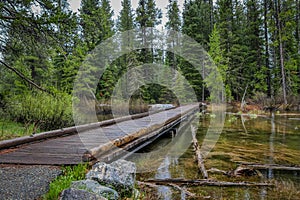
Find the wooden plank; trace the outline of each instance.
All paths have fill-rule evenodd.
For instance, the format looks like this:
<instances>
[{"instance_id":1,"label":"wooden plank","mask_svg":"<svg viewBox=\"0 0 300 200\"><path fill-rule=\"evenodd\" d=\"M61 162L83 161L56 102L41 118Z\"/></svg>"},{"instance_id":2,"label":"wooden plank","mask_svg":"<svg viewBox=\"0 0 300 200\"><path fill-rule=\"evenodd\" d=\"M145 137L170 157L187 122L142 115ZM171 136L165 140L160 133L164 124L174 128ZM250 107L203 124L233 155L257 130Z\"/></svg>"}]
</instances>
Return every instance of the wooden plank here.
<instances>
[{"instance_id":1,"label":"wooden plank","mask_svg":"<svg viewBox=\"0 0 300 200\"><path fill-rule=\"evenodd\" d=\"M134 141L141 137L145 137L139 141L143 141L147 139L147 135L156 131L165 126L165 122L171 123L173 121L180 118L181 115L195 109L196 105L190 105L179 109L165 111L161 113L157 113L147 117L136 119L130 122L128 121L122 121L117 124L113 124L109 126L90 130L86 130L79 134L49 139L25 145L12 149L0 151L0 163L7 164L37 164L58 165L77 164L83 161L83 157L86 152L86 148L92 149L101 146L106 146L109 151L116 146L120 146L126 144L131 141ZM127 145L127 148L131 147L135 143ZM63 129L70 132L73 129ZM132 127L132 122L136 125ZM167 114L169 118L165 118ZM92 127L87 125L86 127ZM127 142L126 139L130 139Z\"/></svg>"},{"instance_id":2,"label":"wooden plank","mask_svg":"<svg viewBox=\"0 0 300 200\"><path fill-rule=\"evenodd\" d=\"M38 141L52 138L56 137L60 137L66 135L68 135L77 134L77 130L80 131L91 130L89 129L98 128L104 126L108 126L114 124L128 120L141 118L158 112L160 111L156 111L154 112L149 112L127 116L117 118L100 122L93 123L82 125L65 128L46 132L37 134L32 136L26 136L8 140L0 141L0 149L10 148L13 147L24 144Z\"/></svg>"},{"instance_id":3,"label":"wooden plank","mask_svg":"<svg viewBox=\"0 0 300 200\"><path fill-rule=\"evenodd\" d=\"M148 128L144 128L139 130L139 131L129 134L121 138L119 138L109 143L102 145L98 145L100 146L91 149L85 153L88 157L100 158L104 153L115 147L119 147L128 143L136 139L144 136L161 128L167 123L171 123L173 121L190 112L195 109L195 106L191 106L193 107L188 107L184 110L183 111L178 109L172 116L172 118L169 118L162 122L153 125ZM162 113L159 113L155 115L156 119L159 119L159 115L162 115ZM151 116L154 117L154 115Z\"/></svg>"}]
</instances>

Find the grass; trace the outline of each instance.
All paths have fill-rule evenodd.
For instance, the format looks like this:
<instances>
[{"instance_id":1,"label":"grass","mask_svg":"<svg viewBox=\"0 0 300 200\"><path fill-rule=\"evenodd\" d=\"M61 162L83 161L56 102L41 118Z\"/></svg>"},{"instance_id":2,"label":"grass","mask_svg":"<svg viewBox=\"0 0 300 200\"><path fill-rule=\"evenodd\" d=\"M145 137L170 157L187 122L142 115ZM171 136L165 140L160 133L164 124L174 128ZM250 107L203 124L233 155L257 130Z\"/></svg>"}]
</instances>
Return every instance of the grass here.
<instances>
[{"instance_id":1,"label":"grass","mask_svg":"<svg viewBox=\"0 0 300 200\"><path fill-rule=\"evenodd\" d=\"M5 140L14 138L19 137L30 135L32 134L34 128L33 124L26 126L21 123L11 121L7 120L0 120L0 140ZM39 130L36 131L39 132Z\"/></svg>"},{"instance_id":2,"label":"grass","mask_svg":"<svg viewBox=\"0 0 300 200\"><path fill-rule=\"evenodd\" d=\"M88 169L88 165L86 164L78 164L80 165L73 166L69 166L63 167L63 175L60 176L51 183L50 186L49 192L45 195L43 199L46 200L54 200L58 199L61 192L65 189L69 188L71 184L72 181L82 180L84 179Z\"/></svg>"}]
</instances>

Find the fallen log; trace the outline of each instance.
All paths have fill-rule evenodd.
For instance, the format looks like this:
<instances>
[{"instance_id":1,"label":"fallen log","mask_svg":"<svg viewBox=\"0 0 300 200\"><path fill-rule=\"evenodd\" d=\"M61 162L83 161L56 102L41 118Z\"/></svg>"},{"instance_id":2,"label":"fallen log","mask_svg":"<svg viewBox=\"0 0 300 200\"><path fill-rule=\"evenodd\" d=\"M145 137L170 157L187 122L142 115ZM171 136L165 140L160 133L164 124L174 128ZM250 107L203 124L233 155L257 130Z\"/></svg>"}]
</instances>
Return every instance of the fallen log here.
<instances>
[{"instance_id":1,"label":"fallen log","mask_svg":"<svg viewBox=\"0 0 300 200\"><path fill-rule=\"evenodd\" d=\"M203 159L201 153L200 148L198 142L196 138L196 131L195 127L191 126L191 127L193 142L194 149L196 156L199 170L200 170L204 179L208 179L208 174L205 168Z\"/></svg>"},{"instance_id":2,"label":"fallen log","mask_svg":"<svg viewBox=\"0 0 300 200\"><path fill-rule=\"evenodd\" d=\"M264 170L271 169L275 170L290 171L300 171L300 167L298 166L287 166L275 164L266 164L250 163L246 163L242 162L238 164L250 167L257 169L266 169Z\"/></svg>"},{"instance_id":3,"label":"fallen log","mask_svg":"<svg viewBox=\"0 0 300 200\"><path fill-rule=\"evenodd\" d=\"M259 187L273 186L275 185L269 183L265 183L245 182L229 182L213 180L203 179L194 180L182 179L150 179L144 182L149 183L150 183L158 185L164 185L175 184L180 186L184 185L195 186L210 186L229 187L239 187L243 186L250 187Z\"/></svg>"},{"instance_id":4,"label":"fallen log","mask_svg":"<svg viewBox=\"0 0 300 200\"><path fill-rule=\"evenodd\" d=\"M289 118L289 120L300 120L300 118Z\"/></svg>"}]
</instances>

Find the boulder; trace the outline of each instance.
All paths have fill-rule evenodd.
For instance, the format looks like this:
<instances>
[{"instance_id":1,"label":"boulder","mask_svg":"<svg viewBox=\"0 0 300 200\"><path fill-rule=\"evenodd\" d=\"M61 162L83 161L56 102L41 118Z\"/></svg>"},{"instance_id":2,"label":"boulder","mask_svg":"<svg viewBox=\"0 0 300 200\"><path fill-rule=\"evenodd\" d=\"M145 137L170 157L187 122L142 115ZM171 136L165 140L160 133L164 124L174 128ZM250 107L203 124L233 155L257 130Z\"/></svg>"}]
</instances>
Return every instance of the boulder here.
<instances>
[{"instance_id":1,"label":"boulder","mask_svg":"<svg viewBox=\"0 0 300 200\"><path fill-rule=\"evenodd\" d=\"M117 190L122 192L131 194L134 187L135 181L136 167L134 163L123 160L118 160L110 164L102 163L104 162L97 163L93 166L91 170L87 173L86 178L89 179L94 180L105 186L112 187Z\"/></svg>"},{"instance_id":2,"label":"boulder","mask_svg":"<svg viewBox=\"0 0 300 200\"><path fill-rule=\"evenodd\" d=\"M117 200L119 197L118 193L114 190L112 189L101 185L97 182L92 180L83 180L81 181L76 181L72 182L71 187L71 188L85 190L92 193L96 194L96 195L104 197L111 200Z\"/></svg>"},{"instance_id":3,"label":"boulder","mask_svg":"<svg viewBox=\"0 0 300 200\"><path fill-rule=\"evenodd\" d=\"M72 188L70 188L63 191L60 196L60 200L82 200L80 199L89 200L106 200L106 198L105 198L93 193L91 193L85 190L76 189Z\"/></svg>"}]
</instances>

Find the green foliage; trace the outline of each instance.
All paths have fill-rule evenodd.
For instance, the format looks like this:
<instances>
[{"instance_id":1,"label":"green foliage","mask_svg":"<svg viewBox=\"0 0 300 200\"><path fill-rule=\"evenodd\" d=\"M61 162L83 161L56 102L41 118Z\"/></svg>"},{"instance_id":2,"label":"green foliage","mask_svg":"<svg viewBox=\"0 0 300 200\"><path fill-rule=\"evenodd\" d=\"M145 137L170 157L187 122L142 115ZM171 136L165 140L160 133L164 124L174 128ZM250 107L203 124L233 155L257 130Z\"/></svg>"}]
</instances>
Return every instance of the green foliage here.
<instances>
[{"instance_id":1,"label":"green foliage","mask_svg":"<svg viewBox=\"0 0 300 200\"><path fill-rule=\"evenodd\" d=\"M25 124L34 124L36 128L39 128L43 130L51 130L64 127L73 125L71 98L71 95L61 94L57 94L55 97L44 93L38 92L36 93L25 93L20 96L16 95L10 98L7 109L12 119Z\"/></svg>"},{"instance_id":2,"label":"green foliage","mask_svg":"<svg viewBox=\"0 0 300 200\"><path fill-rule=\"evenodd\" d=\"M65 189L69 188L71 184L72 181L82 180L85 179L85 173L86 175L88 169L88 165L86 164L80 164L76 166L67 166L63 168L63 175L60 176L51 183L50 182L50 187L49 192L45 195L44 195L43 199L48 200L53 200L58 199L60 193Z\"/></svg>"},{"instance_id":3,"label":"green foliage","mask_svg":"<svg viewBox=\"0 0 300 200\"><path fill-rule=\"evenodd\" d=\"M138 7L136 11L136 22L138 26L142 28L149 27L155 27L155 26L160 24L161 23L160 19L162 18L162 14L161 10L156 7L156 4L154 0L140 0L138 4Z\"/></svg>"},{"instance_id":4,"label":"green foliage","mask_svg":"<svg viewBox=\"0 0 300 200\"><path fill-rule=\"evenodd\" d=\"M21 123L11 121L6 119L7 120L0 120L0 140L6 140L18 137L27 136L31 134L34 130L34 124L29 124L25 126ZM37 129L36 132L39 132L39 129Z\"/></svg>"},{"instance_id":5,"label":"green foliage","mask_svg":"<svg viewBox=\"0 0 300 200\"><path fill-rule=\"evenodd\" d=\"M0 35L1 62L5 63L19 71L26 78L22 78L3 64L0 69L0 106L4 108L3 112L12 116L13 121L17 120L26 124L33 124L34 128L50 129L72 124L70 118L70 96L73 92L73 83L81 65L85 74L80 78L91 87L81 92L88 95L93 99L108 100L119 78L127 71L135 66L147 63L161 63L179 71L188 81L193 88L199 100L206 100L220 94L210 94L207 88L215 88L219 87L212 81L222 79L225 84L227 100L241 100L247 86L246 96L250 97L257 93L268 93L269 97L283 94L281 90L286 89L289 96L298 96L300 89L300 8L299 0L284 0L280 1L260 0L246 0L242 1L234 0L193 0L185 1L182 16L179 9L177 0L169 0L166 15L168 19L165 27L170 31L179 31L193 38L203 46L209 53L219 70L221 77L211 74L205 82L199 76L199 72L194 69L189 62L170 52L164 52L165 44L154 48L150 33L143 32L138 36L147 48L134 51L123 56L112 64L105 72L100 82L94 75L103 70L96 67L104 61L94 55L88 55L96 46L114 34L114 26L120 31L130 30L136 28L155 27L161 23L162 11L158 9L154 0L139 0L137 10L133 12L131 2L127 0L122 0L122 9L116 25L113 20L113 13L109 0L81 0L80 14L73 13L67 0L56 1L42 0L28 0L11 3L0 3ZM166 89L155 85L150 87L142 87L135 95L136 99L142 99L150 103L169 101L175 97ZM119 91L123 97L129 99L128 95L138 83L139 80L130 80L130 73L127 78L123 80L122 85L126 85ZM33 86L28 80L57 95L53 98L47 94L34 93ZM181 78L174 73L169 80L176 83L178 91L184 91L185 87ZM141 78L157 78L149 68L145 73L137 70L132 73ZM133 47L126 41L134 35L126 35L120 42L122 50ZM167 39L168 49L174 48L180 41ZM87 88L79 83L78 88ZM83 64L84 60L94 60ZM62 112L64 103L67 108ZM90 88L98 88L92 92Z\"/></svg>"},{"instance_id":6,"label":"green foliage","mask_svg":"<svg viewBox=\"0 0 300 200\"><path fill-rule=\"evenodd\" d=\"M80 14L81 24L83 36L82 40L87 46L89 50L92 50L103 41L108 38L112 36L114 32L113 27L114 26L112 18L113 16L113 12L111 9L110 2L107 0L103 0L100 2L97 0L83 0L81 3Z\"/></svg>"},{"instance_id":7,"label":"green foliage","mask_svg":"<svg viewBox=\"0 0 300 200\"><path fill-rule=\"evenodd\" d=\"M166 27L167 29L179 32L181 27L181 22L179 6L177 0L169 0L169 3L167 8L168 10L167 12L168 22L166 23Z\"/></svg>"},{"instance_id":8,"label":"green foliage","mask_svg":"<svg viewBox=\"0 0 300 200\"><path fill-rule=\"evenodd\" d=\"M196 1L186 1L185 6L184 4L183 19L183 25L182 29L183 33L191 37L201 44L205 50L209 50L208 49L209 36L212 30L213 26L213 11L212 13L213 2L211 1L200 0Z\"/></svg>"},{"instance_id":9,"label":"green foliage","mask_svg":"<svg viewBox=\"0 0 300 200\"><path fill-rule=\"evenodd\" d=\"M210 41L209 45L210 47L209 54L213 60L215 65L216 65L219 72L222 78L223 84L224 82L225 92L226 94L223 94L222 95L222 99L224 102L225 98L225 95L226 95L227 100L231 101L231 92L230 87L226 82L228 68L227 61L224 57L224 50L221 49L221 43L220 34L218 29L216 25L214 25L214 28L212 33L210 37ZM215 80L212 79L212 80L207 79L205 80L209 82L207 84L213 85L214 83L215 85Z\"/></svg>"},{"instance_id":10,"label":"green foliage","mask_svg":"<svg viewBox=\"0 0 300 200\"><path fill-rule=\"evenodd\" d=\"M119 31L123 32L124 31L132 30L133 29L135 25L134 24L134 16L130 0L123 0L122 3L122 9L120 13L120 17L119 15L118 20L117 26Z\"/></svg>"}]
</instances>

